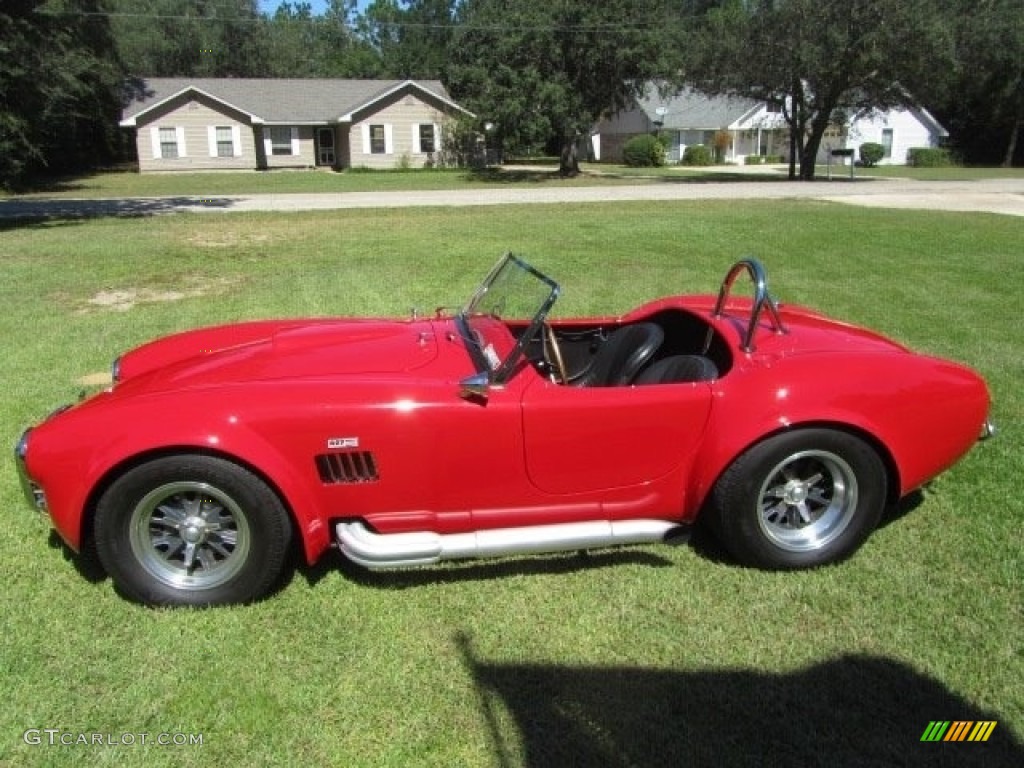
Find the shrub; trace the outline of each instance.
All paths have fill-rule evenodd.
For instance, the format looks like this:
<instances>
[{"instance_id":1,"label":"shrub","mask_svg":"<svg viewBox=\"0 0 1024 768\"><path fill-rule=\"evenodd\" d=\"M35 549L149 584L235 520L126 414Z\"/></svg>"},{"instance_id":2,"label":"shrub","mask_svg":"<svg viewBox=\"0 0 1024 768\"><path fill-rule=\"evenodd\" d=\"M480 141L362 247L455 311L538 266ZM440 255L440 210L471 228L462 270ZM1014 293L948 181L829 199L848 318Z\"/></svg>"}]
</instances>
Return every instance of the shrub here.
<instances>
[{"instance_id":1,"label":"shrub","mask_svg":"<svg viewBox=\"0 0 1024 768\"><path fill-rule=\"evenodd\" d=\"M625 165L633 167L659 167L665 165L666 159L665 147L655 136L644 134L633 137L627 141L623 149L623 158Z\"/></svg>"},{"instance_id":2,"label":"shrub","mask_svg":"<svg viewBox=\"0 0 1024 768\"><path fill-rule=\"evenodd\" d=\"M919 148L911 148L908 152L908 165L914 167L947 167L955 165L954 160L949 150L938 148L933 148L921 147Z\"/></svg>"},{"instance_id":3,"label":"shrub","mask_svg":"<svg viewBox=\"0 0 1024 768\"><path fill-rule=\"evenodd\" d=\"M715 162L723 163L730 147L732 146L732 136L728 131L720 130L714 134L712 144L713 142Z\"/></svg>"},{"instance_id":4,"label":"shrub","mask_svg":"<svg viewBox=\"0 0 1024 768\"><path fill-rule=\"evenodd\" d=\"M713 164L713 157L711 152L707 146L701 144L688 146L685 150L682 161L682 164L696 166L707 166Z\"/></svg>"},{"instance_id":5,"label":"shrub","mask_svg":"<svg viewBox=\"0 0 1024 768\"><path fill-rule=\"evenodd\" d=\"M859 146L860 159L863 166L868 167L874 167L884 156L885 149L882 144L874 142L865 142Z\"/></svg>"}]
</instances>

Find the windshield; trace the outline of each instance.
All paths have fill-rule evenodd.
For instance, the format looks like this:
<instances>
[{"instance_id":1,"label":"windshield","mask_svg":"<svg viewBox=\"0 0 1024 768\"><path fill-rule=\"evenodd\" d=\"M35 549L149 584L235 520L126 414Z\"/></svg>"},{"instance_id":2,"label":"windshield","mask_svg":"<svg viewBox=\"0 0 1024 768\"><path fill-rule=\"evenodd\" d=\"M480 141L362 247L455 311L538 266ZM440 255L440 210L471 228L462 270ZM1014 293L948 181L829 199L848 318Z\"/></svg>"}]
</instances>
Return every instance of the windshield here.
<instances>
[{"instance_id":1,"label":"windshield","mask_svg":"<svg viewBox=\"0 0 1024 768\"><path fill-rule=\"evenodd\" d=\"M559 294L558 284L510 252L498 262L459 314L469 343L493 383L503 383L510 376L528 343L536 334Z\"/></svg>"}]
</instances>

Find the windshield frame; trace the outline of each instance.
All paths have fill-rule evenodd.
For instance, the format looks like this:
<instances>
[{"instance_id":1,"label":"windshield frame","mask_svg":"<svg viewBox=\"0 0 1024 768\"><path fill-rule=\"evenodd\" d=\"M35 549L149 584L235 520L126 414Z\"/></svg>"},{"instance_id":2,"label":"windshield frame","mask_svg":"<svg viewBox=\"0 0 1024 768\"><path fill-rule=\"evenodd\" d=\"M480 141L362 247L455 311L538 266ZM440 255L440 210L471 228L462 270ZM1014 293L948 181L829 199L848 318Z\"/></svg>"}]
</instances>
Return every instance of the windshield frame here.
<instances>
[{"instance_id":1,"label":"windshield frame","mask_svg":"<svg viewBox=\"0 0 1024 768\"><path fill-rule=\"evenodd\" d=\"M531 340L535 337L560 294L559 284L513 253L509 252L501 257L456 316L462 334L473 355L479 373L487 373L489 384L502 385L511 377ZM529 316L507 319L494 309L498 306L504 307L507 297L501 297L500 291L516 283L524 286L523 279L535 281L530 291L537 290L537 305ZM524 324L525 328L503 359L496 358L494 339L488 338L487 325L479 320L497 321L511 333L508 323ZM488 311L483 310L484 298L499 296Z\"/></svg>"}]
</instances>

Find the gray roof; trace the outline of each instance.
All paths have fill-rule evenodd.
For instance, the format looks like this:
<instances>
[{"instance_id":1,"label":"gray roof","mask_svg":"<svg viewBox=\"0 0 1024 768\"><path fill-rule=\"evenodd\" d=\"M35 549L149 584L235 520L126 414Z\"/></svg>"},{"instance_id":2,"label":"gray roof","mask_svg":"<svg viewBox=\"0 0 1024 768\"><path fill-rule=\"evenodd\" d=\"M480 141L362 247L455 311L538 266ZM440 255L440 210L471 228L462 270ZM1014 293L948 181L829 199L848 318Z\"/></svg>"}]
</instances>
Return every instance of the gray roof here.
<instances>
[{"instance_id":1,"label":"gray roof","mask_svg":"<svg viewBox=\"0 0 1024 768\"><path fill-rule=\"evenodd\" d=\"M180 93L194 89L249 115L257 122L303 124L335 122L404 87L409 87L434 96L458 110L463 111L450 97L440 81L428 80L286 79L209 78L143 78L129 87L131 97L123 110L123 125L134 125L137 117Z\"/></svg>"},{"instance_id":2,"label":"gray roof","mask_svg":"<svg viewBox=\"0 0 1024 768\"><path fill-rule=\"evenodd\" d=\"M687 86L674 95L670 93L663 98L654 85L648 85L643 96L638 99L638 104L652 122L662 122L667 129L684 130L719 130L738 122L760 108L764 102L742 97L724 96L710 96ZM665 110L663 115L658 114L659 107Z\"/></svg>"}]
</instances>

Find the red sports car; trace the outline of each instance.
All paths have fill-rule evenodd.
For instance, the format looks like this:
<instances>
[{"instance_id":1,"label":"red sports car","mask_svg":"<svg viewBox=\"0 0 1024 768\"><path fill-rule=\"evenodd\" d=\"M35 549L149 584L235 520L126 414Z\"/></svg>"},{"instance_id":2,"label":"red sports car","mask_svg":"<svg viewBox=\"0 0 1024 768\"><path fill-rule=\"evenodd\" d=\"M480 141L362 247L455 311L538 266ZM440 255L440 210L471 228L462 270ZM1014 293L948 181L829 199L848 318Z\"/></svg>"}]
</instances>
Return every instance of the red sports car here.
<instances>
[{"instance_id":1,"label":"red sports car","mask_svg":"<svg viewBox=\"0 0 1024 768\"><path fill-rule=\"evenodd\" d=\"M293 541L311 563L332 547L367 568L400 568L445 560L658 542L680 535L703 517L739 563L776 570L817 566L850 556L875 527L884 508L954 464L980 436L990 434L987 386L977 374L958 364L916 354L879 335L794 306L780 307L770 296L761 264L748 258L731 267L717 295L662 298L621 316L547 321L560 290L555 282L511 253L502 258L462 309L428 318L284 320L242 323L179 333L135 348L115 362L113 387L56 413L23 434L15 449L26 495L75 551L93 543L102 564L122 594L146 604L218 604L251 601L266 593L280 576ZM752 299L729 298L734 279L746 273L754 283Z\"/></svg>"}]
</instances>

